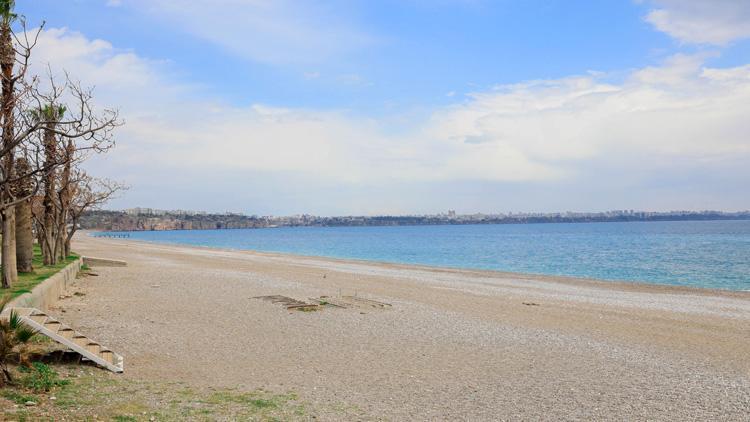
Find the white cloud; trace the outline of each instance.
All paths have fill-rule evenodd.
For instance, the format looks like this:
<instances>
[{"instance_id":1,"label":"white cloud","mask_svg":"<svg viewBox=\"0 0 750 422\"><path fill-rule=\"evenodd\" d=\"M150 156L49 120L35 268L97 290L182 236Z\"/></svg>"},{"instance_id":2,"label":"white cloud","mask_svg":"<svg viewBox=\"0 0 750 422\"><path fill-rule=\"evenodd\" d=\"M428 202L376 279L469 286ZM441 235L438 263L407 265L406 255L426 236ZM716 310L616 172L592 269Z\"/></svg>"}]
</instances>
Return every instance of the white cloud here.
<instances>
[{"instance_id":1,"label":"white cloud","mask_svg":"<svg viewBox=\"0 0 750 422\"><path fill-rule=\"evenodd\" d=\"M122 6L129 6L158 18L162 22L178 27L198 37L213 43L227 51L247 59L265 63L280 64L321 63L333 57L355 51L369 45L374 41L373 37L350 23L351 17L346 14L351 5L344 1L324 2L318 1L264 0L121 0Z\"/></svg>"},{"instance_id":2,"label":"white cloud","mask_svg":"<svg viewBox=\"0 0 750 422\"><path fill-rule=\"evenodd\" d=\"M100 95L116 101L117 105L128 106L135 110L146 102L144 97L150 97L156 88L161 93L160 98L165 101L187 91L188 87L183 85L172 79L167 80L165 68L168 64L164 62L145 59L130 51L117 50L109 42L98 39L90 40L80 33L64 28L51 28L41 32L38 43L33 52L31 59L32 71L38 74L46 74L46 65L52 65L53 70L60 71L64 69L70 72L72 77L79 80L87 86L95 86Z\"/></svg>"},{"instance_id":3,"label":"white cloud","mask_svg":"<svg viewBox=\"0 0 750 422\"><path fill-rule=\"evenodd\" d=\"M655 0L654 4L658 7L647 14L646 20L652 24L659 30L668 34L681 42L697 44L725 45L733 41L750 37L750 2L743 0Z\"/></svg>"},{"instance_id":4,"label":"white cloud","mask_svg":"<svg viewBox=\"0 0 750 422\"><path fill-rule=\"evenodd\" d=\"M750 129L750 122L745 118L750 112L750 66L727 69L705 68L699 57L678 55L667 60L662 66L645 68L632 72L623 83L605 83L600 76L584 76L498 87L494 91L475 94L469 102L437 114L432 131L434 136L448 142L486 145L490 148L514 153L532 163L556 170L585 168L593 163L615 166L627 172L658 169L668 170L674 160L687 160L695 164L705 161L750 155L750 142L746 135Z\"/></svg>"},{"instance_id":5,"label":"white cloud","mask_svg":"<svg viewBox=\"0 0 750 422\"><path fill-rule=\"evenodd\" d=\"M750 159L750 120L750 65L726 69L705 67L702 56L674 56L661 65L632 71L623 82L607 81L607 75L592 73L581 76L508 85L468 95L464 101L435 111L430 120L415 122L409 131L393 136L380 121L333 110L294 109L257 104L240 107L205 98L197 91L166 75L164 63L143 59L132 52L116 50L111 44L62 29L45 30L35 55L37 67L48 61L97 86L97 98L102 104L119 105L127 125L118 131L119 145L96 170L114 178L127 178L134 186L131 194L147 189L155 174L173 175L160 183L176 190L184 189L184 178L229 172L237 177L260 178L273 185L265 187L274 198L294 189L292 183L332 187L375 186L379 187L467 181L517 184L606 182L611 177L626 179L639 175L666 175L698 168L719 173L726 172L725 162ZM217 185L206 196L231 196L230 188ZM378 200L370 199L369 205L381 211ZM747 180L747 173L734 173L733 177Z\"/></svg>"}]
</instances>

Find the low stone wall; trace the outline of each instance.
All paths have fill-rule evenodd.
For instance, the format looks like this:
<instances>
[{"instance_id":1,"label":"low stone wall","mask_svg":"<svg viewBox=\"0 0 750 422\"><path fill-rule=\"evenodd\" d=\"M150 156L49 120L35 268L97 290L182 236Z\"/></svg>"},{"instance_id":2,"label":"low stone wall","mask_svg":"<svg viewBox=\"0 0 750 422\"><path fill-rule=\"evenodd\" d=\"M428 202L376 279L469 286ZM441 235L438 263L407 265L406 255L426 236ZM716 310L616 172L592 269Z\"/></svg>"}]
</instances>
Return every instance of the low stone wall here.
<instances>
[{"instance_id":1,"label":"low stone wall","mask_svg":"<svg viewBox=\"0 0 750 422\"><path fill-rule=\"evenodd\" d=\"M55 304L59 298L74 281L81 268L83 258L79 258L56 273L33 288L31 292L22 294L11 301L8 306L11 307L31 307L46 311L51 306Z\"/></svg>"},{"instance_id":2,"label":"low stone wall","mask_svg":"<svg viewBox=\"0 0 750 422\"><path fill-rule=\"evenodd\" d=\"M120 267L127 266L127 262L125 261L106 258L83 256L82 259L83 264L93 267L95 266L106 267Z\"/></svg>"}]
</instances>

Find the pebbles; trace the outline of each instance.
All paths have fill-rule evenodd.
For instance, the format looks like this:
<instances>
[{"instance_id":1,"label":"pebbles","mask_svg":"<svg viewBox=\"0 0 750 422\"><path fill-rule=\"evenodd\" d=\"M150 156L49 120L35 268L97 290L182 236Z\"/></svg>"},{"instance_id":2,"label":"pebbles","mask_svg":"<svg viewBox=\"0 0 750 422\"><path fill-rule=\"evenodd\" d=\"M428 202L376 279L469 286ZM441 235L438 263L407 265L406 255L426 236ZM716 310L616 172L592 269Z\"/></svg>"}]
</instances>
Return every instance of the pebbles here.
<instances>
[{"instance_id":1,"label":"pebbles","mask_svg":"<svg viewBox=\"0 0 750 422\"><path fill-rule=\"evenodd\" d=\"M128 357L127 377L177 381L203 387L280 388L294 390L302 399L350 410L323 416L323 420L362 419L356 408L374 418L401 420L589 419L606 420L741 420L750 414L750 364L746 354L750 346L750 301L738 295L687 293L678 289L613 286L485 272L444 270L161 245L80 237L73 246L80 252L94 251L129 261L129 267L103 268L78 310L68 309L65 323L93 327L90 333ZM394 305L388 312L277 312L266 303L246 298L276 294L299 298L351 295L356 291L359 296L382 299Z\"/></svg>"}]
</instances>

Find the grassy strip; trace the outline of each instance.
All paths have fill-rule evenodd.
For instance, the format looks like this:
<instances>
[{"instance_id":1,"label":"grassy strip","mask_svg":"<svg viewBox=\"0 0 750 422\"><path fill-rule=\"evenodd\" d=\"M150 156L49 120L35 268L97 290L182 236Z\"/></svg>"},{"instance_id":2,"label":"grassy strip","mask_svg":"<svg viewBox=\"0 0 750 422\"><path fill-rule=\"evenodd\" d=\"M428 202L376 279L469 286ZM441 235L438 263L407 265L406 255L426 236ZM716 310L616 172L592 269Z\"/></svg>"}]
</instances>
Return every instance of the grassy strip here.
<instances>
[{"instance_id":1,"label":"grassy strip","mask_svg":"<svg viewBox=\"0 0 750 422\"><path fill-rule=\"evenodd\" d=\"M103 420L126 421L221 420L254 420L258 421L315 420L316 414L309 407L310 403L302 402L295 393L276 394L262 390L245 392L225 389L205 389L197 390L178 383L144 382L132 380L91 367L83 367L70 364L62 364L53 366L61 379L67 381L43 392L23 387L23 381L17 386L0 389L0 420L30 421L43 420ZM339 414L334 409L323 413ZM33 402L34 406L26 406L26 402ZM17 372L22 381L23 373Z\"/></svg>"},{"instance_id":2,"label":"grassy strip","mask_svg":"<svg viewBox=\"0 0 750 422\"><path fill-rule=\"evenodd\" d=\"M29 293L36 286L79 258L78 255L72 254L56 265L47 266L43 265L43 260L40 245L34 245L34 250L33 265L34 271L27 273L19 273L18 281L12 285L10 289L0 289L0 296L10 293L13 298L25 293Z\"/></svg>"}]
</instances>

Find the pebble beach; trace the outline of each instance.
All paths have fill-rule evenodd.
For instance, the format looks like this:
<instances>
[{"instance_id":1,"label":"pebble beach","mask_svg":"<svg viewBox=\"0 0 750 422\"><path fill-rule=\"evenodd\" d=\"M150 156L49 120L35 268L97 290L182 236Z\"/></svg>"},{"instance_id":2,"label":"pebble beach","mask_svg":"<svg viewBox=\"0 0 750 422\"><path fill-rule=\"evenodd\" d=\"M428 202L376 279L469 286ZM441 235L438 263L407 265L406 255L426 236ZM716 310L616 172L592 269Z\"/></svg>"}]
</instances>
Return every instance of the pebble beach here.
<instances>
[{"instance_id":1,"label":"pebble beach","mask_svg":"<svg viewBox=\"0 0 750 422\"><path fill-rule=\"evenodd\" d=\"M128 267L95 267L96 276L80 281L81 294L59 302L54 312L62 313L66 322L106 343L125 357L125 378L170 381L204 389L219 388L289 392L333 410L316 415L321 420L748 420L750 410L750 293L495 272L435 268L243 251L164 245L121 239L94 238L84 233L74 239L74 250L83 255L125 260ZM259 297L276 295L303 301L322 298L357 297L390 306L321 307L312 311L293 310Z\"/></svg>"}]
</instances>

